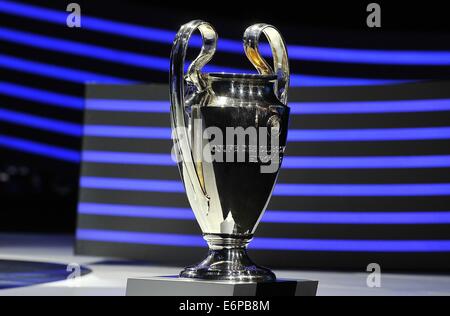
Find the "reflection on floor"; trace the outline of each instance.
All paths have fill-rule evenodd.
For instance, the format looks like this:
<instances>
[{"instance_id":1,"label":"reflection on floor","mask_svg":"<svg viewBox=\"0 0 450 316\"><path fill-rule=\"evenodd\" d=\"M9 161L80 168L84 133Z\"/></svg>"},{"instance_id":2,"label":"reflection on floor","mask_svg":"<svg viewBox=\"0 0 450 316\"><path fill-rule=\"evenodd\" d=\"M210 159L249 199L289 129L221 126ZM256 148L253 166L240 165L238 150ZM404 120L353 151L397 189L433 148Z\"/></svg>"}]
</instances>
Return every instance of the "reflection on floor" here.
<instances>
[{"instance_id":1,"label":"reflection on floor","mask_svg":"<svg viewBox=\"0 0 450 316\"><path fill-rule=\"evenodd\" d=\"M83 276L84 276L92 271L84 266L76 265L71 265L55 263L29 261L15 260L4 260L0 259L0 289L14 288L34 285L65 280Z\"/></svg>"},{"instance_id":2,"label":"reflection on floor","mask_svg":"<svg viewBox=\"0 0 450 316\"><path fill-rule=\"evenodd\" d=\"M177 274L182 268L152 265L151 263L126 261L109 258L74 256L72 250L73 240L66 236L45 236L0 234L0 260L16 260L59 263L65 265L58 271L68 271L69 275L63 274L68 279L34 285L0 290L0 295L125 295L126 278ZM318 295L450 295L450 275L420 275L381 273L381 288L372 288L367 286L368 273L364 271L354 272L283 271L279 270L275 273L281 278L303 278L320 280ZM92 272L77 278L78 267L87 266ZM4 267L0 271L0 278L6 272ZM10 271L18 268L9 266ZM11 282L15 278L9 278Z\"/></svg>"}]
</instances>

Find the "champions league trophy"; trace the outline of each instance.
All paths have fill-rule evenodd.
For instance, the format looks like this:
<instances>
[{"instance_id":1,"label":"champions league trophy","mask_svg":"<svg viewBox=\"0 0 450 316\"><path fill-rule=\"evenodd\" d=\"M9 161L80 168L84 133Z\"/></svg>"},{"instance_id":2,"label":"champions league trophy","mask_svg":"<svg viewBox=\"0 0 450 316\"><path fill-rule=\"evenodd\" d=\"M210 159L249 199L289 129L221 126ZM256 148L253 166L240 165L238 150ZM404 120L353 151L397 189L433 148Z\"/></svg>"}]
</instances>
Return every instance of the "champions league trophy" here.
<instances>
[{"instance_id":1,"label":"champions league trophy","mask_svg":"<svg viewBox=\"0 0 450 316\"><path fill-rule=\"evenodd\" d=\"M197 19L182 26L175 39L171 55L170 79L171 118L175 154L189 202L209 247L208 255L202 262L184 269L178 277L163 277L143 279L129 279L127 295L316 295L317 281L301 280L278 280L273 272L252 262L247 253L247 247L266 208L272 193L283 157L288 131L289 109L287 102L289 83L289 65L285 43L277 29L267 24L256 24L246 29L243 39L244 52L260 74L205 73L201 71L214 55L218 38L215 29L209 24ZM200 53L192 62L185 73L185 59L189 40L196 29L200 32L203 41ZM273 68L260 56L259 41L262 34L267 38L273 55Z\"/></svg>"}]
</instances>

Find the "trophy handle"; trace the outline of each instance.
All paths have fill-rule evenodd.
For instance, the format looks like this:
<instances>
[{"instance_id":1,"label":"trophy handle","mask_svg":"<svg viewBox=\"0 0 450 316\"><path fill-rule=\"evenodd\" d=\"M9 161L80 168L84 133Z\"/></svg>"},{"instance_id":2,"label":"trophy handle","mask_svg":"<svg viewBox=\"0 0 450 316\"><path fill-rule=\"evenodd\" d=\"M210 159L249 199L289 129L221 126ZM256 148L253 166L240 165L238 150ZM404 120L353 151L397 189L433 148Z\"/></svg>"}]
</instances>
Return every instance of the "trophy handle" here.
<instances>
[{"instance_id":1,"label":"trophy handle","mask_svg":"<svg viewBox=\"0 0 450 316\"><path fill-rule=\"evenodd\" d=\"M209 199L201 180L201 176L195 162L192 151L192 142L187 127L185 115L185 83L200 91L206 87L206 81L201 71L202 67L211 59L215 52L217 41L217 33L211 25L201 20L195 20L183 25L182 25L175 38L171 52L170 67L170 87L171 109L171 120L174 140L176 140L178 149L177 154L181 156L181 162L188 178L183 177L185 184L189 183L190 187L194 192L194 196L200 198L207 204ZM184 72L185 60L188 43L193 33L197 29L200 31L203 43L200 54L196 58L189 67L185 77Z\"/></svg>"},{"instance_id":2,"label":"trophy handle","mask_svg":"<svg viewBox=\"0 0 450 316\"><path fill-rule=\"evenodd\" d=\"M272 25L262 23L258 23L251 26L246 29L243 39L245 52L248 58L256 68L260 74L269 75L277 74L277 79L276 92L277 96L282 103L286 105L289 85L289 67L287 49L284 41L278 30ZM259 50L259 39L262 33L266 36L272 51L273 59L274 69L269 65L265 59L261 57Z\"/></svg>"}]
</instances>

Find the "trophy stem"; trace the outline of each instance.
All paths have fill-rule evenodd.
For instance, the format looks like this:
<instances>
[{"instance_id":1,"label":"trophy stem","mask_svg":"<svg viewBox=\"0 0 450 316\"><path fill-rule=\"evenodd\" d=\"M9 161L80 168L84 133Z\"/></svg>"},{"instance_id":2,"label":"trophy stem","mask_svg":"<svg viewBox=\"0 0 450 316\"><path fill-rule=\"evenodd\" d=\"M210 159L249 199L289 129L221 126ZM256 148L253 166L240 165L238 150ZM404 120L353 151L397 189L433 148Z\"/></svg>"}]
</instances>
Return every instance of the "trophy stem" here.
<instances>
[{"instance_id":1,"label":"trophy stem","mask_svg":"<svg viewBox=\"0 0 450 316\"><path fill-rule=\"evenodd\" d=\"M247 253L247 246L253 235L238 236L234 235L210 234L204 234L204 238L208 242L209 248L207 257L198 265L187 267L180 273L180 277L217 280L224 280L244 282L268 282L276 280L275 274L267 268L257 266L249 257Z\"/></svg>"}]
</instances>

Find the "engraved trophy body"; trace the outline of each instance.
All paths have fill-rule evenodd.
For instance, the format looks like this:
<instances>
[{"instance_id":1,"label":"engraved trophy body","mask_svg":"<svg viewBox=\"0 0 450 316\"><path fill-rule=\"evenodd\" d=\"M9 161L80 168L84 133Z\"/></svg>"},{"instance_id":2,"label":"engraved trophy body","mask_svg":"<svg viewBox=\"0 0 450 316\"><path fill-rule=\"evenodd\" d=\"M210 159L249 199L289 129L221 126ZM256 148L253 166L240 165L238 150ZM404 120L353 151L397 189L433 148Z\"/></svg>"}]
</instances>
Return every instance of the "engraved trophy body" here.
<instances>
[{"instance_id":1,"label":"engraved trophy body","mask_svg":"<svg viewBox=\"0 0 450 316\"><path fill-rule=\"evenodd\" d=\"M266 24L256 24L245 30L243 45L247 56L260 74L202 73L202 68L215 54L217 35L211 24L196 20L183 25L178 32L172 48L170 74L171 119L175 153L189 202L209 247L207 258L196 265L185 268L179 275L185 278L254 282L275 281L276 277L270 270L254 264L247 254L247 247L268 204L277 178L286 143L289 114L287 99L289 80L289 68L285 43L276 28ZM185 73L185 58L189 40L196 29L200 31L203 43L200 53L190 65ZM263 34L267 37L273 56L273 68L261 57L259 49L259 38Z\"/></svg>"}]
</instances>

